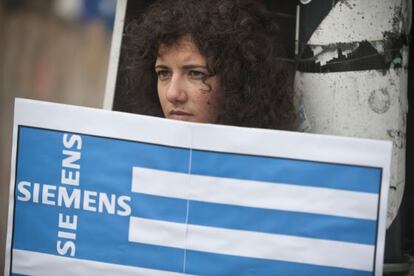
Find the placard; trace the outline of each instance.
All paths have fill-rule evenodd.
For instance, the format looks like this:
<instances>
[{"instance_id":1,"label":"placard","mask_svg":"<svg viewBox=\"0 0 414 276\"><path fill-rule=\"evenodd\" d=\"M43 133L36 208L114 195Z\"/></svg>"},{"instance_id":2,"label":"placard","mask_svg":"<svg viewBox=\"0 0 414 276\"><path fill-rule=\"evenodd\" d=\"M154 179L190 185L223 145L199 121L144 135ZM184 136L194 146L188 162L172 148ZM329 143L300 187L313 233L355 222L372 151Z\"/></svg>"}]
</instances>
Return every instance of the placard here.
<instances>
[{"instance_id":1,"label":"placard","mask_svg":"<svg viewBox=\"0 0 414 276\"><path fill-rule=\"evenodd\" d=\"M144 116L36 101L16 99L5 275L85 275L375 275L382 275L386 208L391 150L391 142L268 130L182 122Z\"/></svg>"}]
</instances>

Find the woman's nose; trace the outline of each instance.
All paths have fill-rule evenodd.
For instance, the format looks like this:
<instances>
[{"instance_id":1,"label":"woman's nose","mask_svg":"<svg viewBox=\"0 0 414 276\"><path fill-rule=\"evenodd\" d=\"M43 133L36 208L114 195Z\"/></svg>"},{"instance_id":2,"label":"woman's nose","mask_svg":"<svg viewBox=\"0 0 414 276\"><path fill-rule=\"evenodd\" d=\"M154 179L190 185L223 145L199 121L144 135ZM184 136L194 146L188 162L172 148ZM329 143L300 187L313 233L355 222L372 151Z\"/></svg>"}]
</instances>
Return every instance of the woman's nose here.
<instances>
[{"instance_id":1,"label":"woman's nose","mask_svg":"<svg viewBox=\"0 0 414 276\"><path fill-rule=\"evenodd\" d=\"M168 85L166 96L167 100L173 103L182 103L187 101L187 93L184 80L178 76L173 76L171 79L169 86Z\"/></svg>"}]
</instances>

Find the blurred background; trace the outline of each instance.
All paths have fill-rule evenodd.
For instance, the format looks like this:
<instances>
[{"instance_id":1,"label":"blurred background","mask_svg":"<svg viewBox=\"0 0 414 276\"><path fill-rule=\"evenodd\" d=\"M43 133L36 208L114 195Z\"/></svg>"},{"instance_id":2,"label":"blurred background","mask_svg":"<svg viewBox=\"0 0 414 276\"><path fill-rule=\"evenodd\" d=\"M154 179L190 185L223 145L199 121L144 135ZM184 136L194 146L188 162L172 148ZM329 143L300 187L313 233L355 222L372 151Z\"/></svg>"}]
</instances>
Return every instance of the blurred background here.
<instances>
[{"instance_id":1,"label":"blurred background","mask_svg":"<svg viewBox=\"0 0 414 276\"><path fill-rule=\"evenodd\" d=\"M14 98L19 97L101 108L103 104L105 85L115 11L116 0L0 0L0 148L1 152L0 161L0 275L4 270L4 253L8 206L10 166Z\"/></svg>"}]
</instances>

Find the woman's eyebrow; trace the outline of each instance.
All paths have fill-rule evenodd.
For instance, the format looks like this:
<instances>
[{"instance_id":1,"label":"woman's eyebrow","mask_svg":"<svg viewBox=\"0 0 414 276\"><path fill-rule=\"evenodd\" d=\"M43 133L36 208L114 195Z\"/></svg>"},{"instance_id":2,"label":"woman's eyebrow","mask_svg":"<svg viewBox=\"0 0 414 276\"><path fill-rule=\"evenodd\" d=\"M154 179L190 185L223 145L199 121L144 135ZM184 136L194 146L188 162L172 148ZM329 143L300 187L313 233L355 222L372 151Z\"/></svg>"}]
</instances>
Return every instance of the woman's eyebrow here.
<instances>
[{"instance_id":1,"label":"woman's eyebrow","mask_svg":"<svg viewBox=\"0 0 414 276\"><path fill-rule=\"evenodd\" d=\"M182 66L182 69L187 70L196 69L200 69L207 70L207 66L203 65L193 64L187 64ZM168 69L170 68L166 65L160 64L156 65L155 64L155 69Z\"/></svg>"},{"instance_id":2,"label":"woman's eyebrow","mask_svg":"<svg viewBox=\"0 0 414 276\"><path fill-rule=\"evenodd\" d=\"M160 65L155 65L155 69L169 69L169 67L165 65L159 64Z\"/></svg>"},{"instance_id":3,"label":"woman's eyebrow","mask_svg":"<svg viewBox=\"0 0 414 276\"><path fill-rule=\"evenodd\" d=\"M206 66L202 65L190 64L186 64L188 65L183 65L182 68L185 69L202 69L206 70L207 68Z\"/></svg>"}]
</instances>

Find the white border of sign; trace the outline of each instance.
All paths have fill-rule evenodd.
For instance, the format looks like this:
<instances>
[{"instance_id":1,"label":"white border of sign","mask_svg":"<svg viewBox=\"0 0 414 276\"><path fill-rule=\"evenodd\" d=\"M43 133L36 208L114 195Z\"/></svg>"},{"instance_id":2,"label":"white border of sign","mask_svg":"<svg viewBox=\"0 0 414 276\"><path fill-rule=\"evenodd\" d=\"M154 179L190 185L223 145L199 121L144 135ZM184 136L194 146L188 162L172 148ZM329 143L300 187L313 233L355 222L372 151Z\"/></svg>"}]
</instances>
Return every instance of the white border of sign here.
<instances>
[{"instance_id":1,"label":"white border of sign","mask_svg":"<svg viewBox=\"0 0 414 276\"><path fill-rule=\"evenodd\" d=\"M14 192L18 127L22 125L99 136L145 142L177 147L189 147L195 149L279 157L314 161L356 165L383 168L380 199L380 214L378 224L377 249L375 263L375 270L377 275L381 275L383 264L386 216L387 206L390 160L392 145L390 141L383 141L312 134L270 130L245 128L183 122L97 109L58 104L22 99L16 99L15 106L11 168L10 195L6 252L5 275L10 271L13 214L14 201ZM345 152L338 152L338 145L343 148ZM251 145L251 141L255 141L256 147L246 146ZM135 128L139 123L139 131Z\"/></svg>"}]
</instances>

